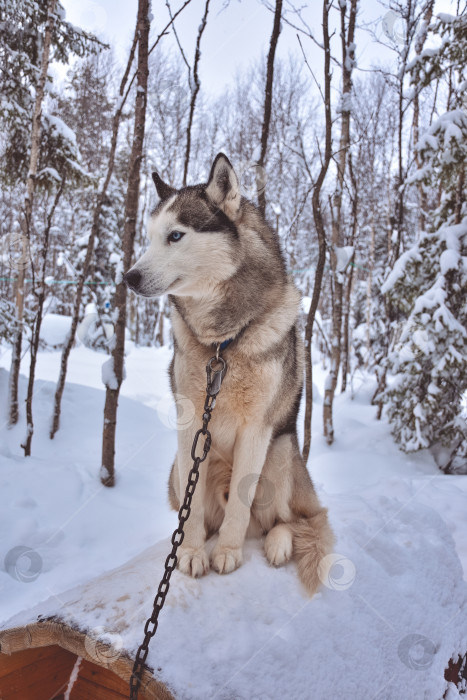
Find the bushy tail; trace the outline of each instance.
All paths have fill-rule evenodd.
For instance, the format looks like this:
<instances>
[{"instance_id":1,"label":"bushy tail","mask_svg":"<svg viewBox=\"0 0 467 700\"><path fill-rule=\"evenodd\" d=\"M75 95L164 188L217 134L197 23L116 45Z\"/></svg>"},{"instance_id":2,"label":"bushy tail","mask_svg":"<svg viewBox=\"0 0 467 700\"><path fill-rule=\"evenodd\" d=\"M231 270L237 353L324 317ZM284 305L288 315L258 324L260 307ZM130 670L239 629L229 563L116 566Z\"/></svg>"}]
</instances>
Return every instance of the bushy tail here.
<instances>
[{"instance_id":1,"label":"bushy tail","mask_svg":"<svg viewBox=\"0 0 467 700\"><path fill-rule=\"evenodd\" d=\"M296 561L300 579L310 596L314 595L321 582L319 574L320 563L326 555L330 554L333 550L335 539L327 518L327 509L323 509L312 518L304 518L288 524L292 530L293 542L293 554Z\"/></svg>"}]
</instances>

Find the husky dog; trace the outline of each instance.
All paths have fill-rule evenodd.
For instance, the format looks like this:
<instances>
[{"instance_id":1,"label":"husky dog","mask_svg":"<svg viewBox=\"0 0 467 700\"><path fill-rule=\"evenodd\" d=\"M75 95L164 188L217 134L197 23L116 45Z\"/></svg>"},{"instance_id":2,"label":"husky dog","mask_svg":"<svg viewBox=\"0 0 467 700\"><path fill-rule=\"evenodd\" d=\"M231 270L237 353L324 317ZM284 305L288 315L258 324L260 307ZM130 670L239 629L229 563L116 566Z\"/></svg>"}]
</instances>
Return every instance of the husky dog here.
<instances>
[{"instance_id":1,"label":"husky dog","mask_svg":"<svg viewBox=\"0 0 467 700\"><path fill-rule=\"evenodd\" d=\"M169 478L169 500L173 509L179 510L192 464L191 447L203 413L206 382L205 368L217 345L229 340L221 354L228 366L211 420L212 446L206 461L202 464L183 543L179 548L178 569L194 577L205 574L211 565L218 573L230 573L242 564L242 546L247 534L263 534L265 555L270 564L278 567L294 557L301 580L311 596L319 586L319 562L332 551L334 539L327 517L327 510L321 506L299 450L296 427L303 382L303 347L296 323L300 300L298 291L287 275L277 236L269 227L257 207L240 195L238 179L227 157L220 152L215 159L207 183L176 190L162 181L156 172L153 177L160 200L148 225L150 247L123 278L132 291L147 297L169 294L175 351L169 371L174 398L187 397L195 408L194 418L190 425L179 424L177 453ZM206 539L216 532L220 534L209 559L205 547Z\"/></svg>"}]
</instances>

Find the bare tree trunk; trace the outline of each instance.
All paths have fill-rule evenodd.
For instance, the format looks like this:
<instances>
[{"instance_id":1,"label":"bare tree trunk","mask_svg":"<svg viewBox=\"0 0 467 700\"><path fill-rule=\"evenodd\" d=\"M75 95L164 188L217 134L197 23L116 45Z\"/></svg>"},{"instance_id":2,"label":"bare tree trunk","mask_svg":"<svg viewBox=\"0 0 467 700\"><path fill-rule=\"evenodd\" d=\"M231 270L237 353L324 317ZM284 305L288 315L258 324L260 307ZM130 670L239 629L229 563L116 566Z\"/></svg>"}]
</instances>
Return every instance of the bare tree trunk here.
<instances>
[{"instance_id":1,"label":"bare tree trunk","mask_svg":"<svg viewBox=\"0 0 467 700\"><path fill-rule=\"evenodd\" d=\"M188 122L187 127L185 161L184 165L183 186L186 186L190 156L191 146L191 135L193 123L195 107L197 98L200 88L200 81L198 71L199 62L201 57L201 53L200 49L201 39L207 23L207 19L209 8L210 0L206 0L204 14L200 25L198 31L193 69L193 77L194 87L192 92Z\"/></svg>"},{"instance_id":2,"label":"bare tree trunk","mask_svg":"<svg viewBox=\"0 0 467 700\"><path fill-rule=\"evenodd\" d=\"M264 111L262 129L260 158L258 162L259 167L256 180L258 199L258 206L264 217L266 208L264 167L266 156L271 114L273 93L274 62L276 49L281 28L282 0L276 0L273 28L271 36L267 64L267 71L265 93Z\"/></svg>"},{"instance_id":3,"label":"bare tree trunk","mask_svg":"<svg viewBox=\"0 0 467 700\"><path fill-rule=\"evenodd\" d=\"M341 11L342 77L343 81L342 94L342 113L336 188L333 199L334 213L332 231L332 245L330 257L331 267L331 282L333 289L332 323L333 331L331 365L329 374L326 381L323 405L323 429L328 445L332 444L334 440L333 413L333 404L341 358L342 305L344 278L342 273L338 271L336 249L343 246L342 205L342 198L348 149L350 144L350 107L348 103L350 99L352 86L352 72L354 56L354 40L357 5L358 0L351 0L348 25L346 29L346 14L347 6L342 4Z\"/></svg>"},{"instance_id":4,"label":"bare tree trunk","mask_svg":"<svg viewBox=\"0 0 467 700\"><path fill-rule=\"evenodd\" d=\"M353 283L354 271L354 267L351 266L347 281L344 311L343 338L342 382L341 389L342 394L346 391L348 374L349 374L349 363L350 341L349 335L351 298ZM349 165L349 169L352 185L352 229L350 241L350 245L354 247L356 242L358 221L358 188L352 164L352 156L350 150L348 155Z\"/></svg>"},{"instance_id":5,"label":"bare tree trunk","mask_svg":"<svg viewBox=\"0 0 467 700\"><path fill-rule=\"evenodd\" d=\"M395 245L392 247L392 232L388 230L388 247L390 254L388 262L389 268L393 269L395 263L401 254L403 245L404 219L404 199L405 195L403 185L405 179L403 158L404 152L403 143L405 110L404 105L404 81L407 70L408 58L411 46L411 40L416 24L414 15L416 0L407 0L404 9L406 32L406 40L400 56L401 65L397 75L398 83L398 134L397 138L398 148L398 161L397 192L395 219L397 237ZM382 368L377 368L378 386L372 401L378 401L377 420L381 419L383 408L383 393L387 384L387 360L392 340L391 335L391 320L395 312L391 303L388 299L385 305L386 313L386 341L381 362Z\"/></svg>"},{"instance_id":6,"label":"bare tree trunk","mask_svg":"<svg viewBox=\"0 0 467 700\"><path fill-rule=\"evenodd\" d=\"M125 225L122 245L123 253L123 272L125 273L130 267L136 228L139 194L141 160L143 156L143 148L147 100L148 68L148 41L150 25L149 14L149 0L138 0L138 63L134 129L129 168L128 186L125 204ZM127 290L122 278L116 286L115 298L117 313L115 332L115 342L111 357L113 382L106 387L102 449L101 482L107 486L113 486L115 482L115 467L114 463L116 423L119 392L123 380Z\"/></svg>"},{"instance_id":7,"label":"bare tree trunk","mask_svg":"<svg viewBox=\"0 0 467 700\"><path fill-rule=\"evenodd\" d=\"M430 0L426 7L423 19L423 32L420 32L415 43L415 51L417 56L421 55L427 35L427 30L432 18L434 2L434 0ZM413 109L413 143L415 147L419 140L419 117L420 113L419 104L419 90L415 86L415 91ZM425 213L427 209L427 199L425 190L422 183L418 181L417 186L419 194L419 201L420 205L419 214L419 227L420 231L425 230ZM414 150L415 160L417 169L421 169L422 165L422 159L419 151Z\"/></svg>"},{"instance_id":8,"label":"bare tree trunk","mask_svg":"<svg viewBox=\"0 0 467 700\"><path fill-rule=\"evenodd\" d=\"M40 333L42 321L46 287L45 278L50 235L50 231L55 211L64 188L64 178L58 189L52 206L47 218L47 223L45 228L41 254L41 268L39 272L39 292L35 291L37 298L38 304L31 341L31 349L29 374L26 404L27 433L23 447L25 456L30 456L31 452L31 446L34 428L32 409L32 405L37 357L39 347Z\"/></svg>"},{"instance_id":9,"label":"bare tree trunk","mask_svg":"<svg viewBox=\"0 0 467 700\"><path fill-rule=\"evenodd\" d=\"M398 130L398 176L397 185L398 189L397 202L397 214L396 218L397 232L396 244L393 250L393 266L395 262L399 257L401 252L403 232L404 208L404 197L402 185L404 179L403 164L403 112L403 84L401 80L399 87L399 94L398 109L399 113Z\"/></svg>"},{"instance_id":10,"label":"bare tree trunk","mask_svg":"<svg viewBox=\"0 0 467 700\"><path fill-rule=\"evenodd\" d=\"M402 50L401 59L401 67L397 74L398 82L398 191L396 213L397 237L395 247L392 252L393 254L391 267L393 267L401 253L403 241L404 213L404 193L403 184L405 179L403 157L404 153L403 142L403 131L405 110L404 107L404 81L407 70L407 65L410 48L410 43L409 39L413 34L415 24L414 15L416 0L407 0L405 9L406 29L406 34L407 40Z\"/></svg>"},{"instance_id":11,"label":"bare tree trunk","mask_svg":"<svg viewBox=\"0 0 467 700\"><path fill-rule=\"evenodd\" d=\"M373 276L375 251L375 237L374 214L372 218L370 237L369 263L369 270L367 282L366 312L367 336L367 355L369 359L371 345L371 317L372 295Z\"/></svg>"},{"instance_id":12,"label":"bare tree trunk","mask_svg":"<svg viewBox=\"0 0 467 700\"><path fill-rule=\"evenodd\" d=\"M46 78L49 64L52 33L55 21L55 10L57 0L48 0L47 22L44 35L40 74L37 83L31 134L31 147L29 167L26 185L24 216L22 223L22 234L23 262L29 253L29 249L32 225L32 215L35 186L35 179L37 174L41 129L42 104L44 99ZM16 318L18 325L13 345L9 384L9 425L15 425L18 420L18 387L21 358L23 326L24 302L25 264L20 266L16 288Z\"/></svg>"},{"instance_id":13,"label":"bare tree trunk","mask_svg":"<svg viewBox=\"0 0 467 700\"><path fill-rule=\"evenodd\" d=\"M345 393L347 386L347 382L349 371L350 329L350 303L353 285L354 267L351 267L347 280L343 309L344 311L342 337L342 373L341 393Z\"/></svg>"},{"instance_id":14,"label":"bare tree trunk","mask_svg":"<svg viewBox=\"0 0 467 700\"><path fill-rule=\"evenodd\" d=\"M323 0L323 35L324 57L324 98L325 120L325 143L324 156L318 176L313 188L312 207L315 226L318 236L318 245L319 249L317 266L315 274L313 292L305 330L305 406L303 459L306 465L308 459L311 443L311 427L313 394L312 385L312 338L315 316L319 301L326 255L326 233L321 208L320 193L331 160L332 138L330 54L329 21L329 9L328 0Z\"/></svg>"},{"instance_id":15,"label":"bare tree trunk","mask_svg":"<svg viewBox=\"0 0 467 700\"><path fill-rule=\"evenodd\" d=\"M79 276L74 299L71 327L62 352L59 377L54 398L54 406L50 436L52 440L60 426L61 402L65 385L69 355L74 344L81 306L83 290L94 249L95 240L99 230L99 220L114 167L119 128L123 109L126 99L125 88L134 58L137 42L137 32L136 28L126 68L120 87L121 100L113 118L112 137L106 176L100 192L97 197L91 230L87 245L86 253L81 272Z\"/></svg>"},{"instance_id":16,"label":"bare tree trunk","mask_svg":"<svg viewBox=\"0 0 467 700\"><path fill-rule=\"evenodd\" d=\"M148 178L145 178L141 195L142 203L139 214L139 219L137 222L137 231L139 234L137 242L144 245L145 231L145 224L147 217L150 199L148 183ZM140 319L138 297L135 295L131 295L129 300L130 308L130 316L129 329L132 334L132 338L137 346L140 344ZM147 314L143 314L143 318L145 318ZM150 180L152 184L152 177Z\"/></svg>"},{"instance_id":17,"label":"bare tree trunk","mask_svg":"<svg viewBox=\"0 0 467 700\"><path fill-rule=\"evenodd\" d=\"M456 194L456 198L454 211L455 217L455 224L460 224L462 220L462 214L463 204L465 200L465 168L463 164L459 172L457 183Z\"/></svg>"}]
</instances>

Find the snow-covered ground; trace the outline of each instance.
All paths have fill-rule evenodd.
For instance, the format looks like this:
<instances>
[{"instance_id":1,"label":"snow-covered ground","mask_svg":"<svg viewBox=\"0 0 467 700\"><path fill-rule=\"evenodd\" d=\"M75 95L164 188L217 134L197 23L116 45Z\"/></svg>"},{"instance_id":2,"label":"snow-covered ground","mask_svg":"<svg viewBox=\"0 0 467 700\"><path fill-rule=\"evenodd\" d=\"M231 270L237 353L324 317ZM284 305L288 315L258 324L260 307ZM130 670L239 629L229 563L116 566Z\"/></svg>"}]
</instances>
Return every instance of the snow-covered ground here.
<instances>
[{"instance_id":1,"label":"snow-covered ground","mask_svg":"<svg viewBox=\"0 0 467 700\"><path fill-rule=\"evenodd\" d=\"M309 468L322 501L327 505L337 537L335 563L320 592L311 601L303 595L293 563L277 570L267 566L259 540L246 542L243 567L223 578L212 572L200 580L191 580L176 571L148 660L178 698L216 698L320 700L331 698L440 700L445 692L444 669L450 656L467 651L467 477L442 475L427 451L409 456L397 450L385 421L378 422L369 401L374 386L370 377L356 376L354 399L338 396L335 411L336 443L329 449L321 436L321 402L314 403L313 442ZM35 430L31 458L25 459L20 445L25 429L24 421L11 430L6 429L5 410L9 351L0 351L0 521L0 625L5 628L34 618L35 613L61 612L64 616L118 635L125 649L134 652L141 641L142 624L151 611L152 601L177 517L167 504L167 477L176 446L173 409L168 394L167 366L171 355L167 349L133 348L128 357L119 409L115 489L103 488L99 480L102 416L104 396L100 369L107 356L79 346L72 351L60 430L53 442L48 439L53 393L61 356L57 351L39 353L34 404ZM90 585L87 601L77 598L73 589L103 574L98 586ZM313 377L319 391L324 382L324 370L316 363ZM119 596L119 621L111 616L112 602ZM17 560L21 547L33 550ZM21 393L24 398L26 379L21 376ZM451 685L448 699L459 696ZM27 374L26 358L21 370Z\"/></svg>"}]
</instances>

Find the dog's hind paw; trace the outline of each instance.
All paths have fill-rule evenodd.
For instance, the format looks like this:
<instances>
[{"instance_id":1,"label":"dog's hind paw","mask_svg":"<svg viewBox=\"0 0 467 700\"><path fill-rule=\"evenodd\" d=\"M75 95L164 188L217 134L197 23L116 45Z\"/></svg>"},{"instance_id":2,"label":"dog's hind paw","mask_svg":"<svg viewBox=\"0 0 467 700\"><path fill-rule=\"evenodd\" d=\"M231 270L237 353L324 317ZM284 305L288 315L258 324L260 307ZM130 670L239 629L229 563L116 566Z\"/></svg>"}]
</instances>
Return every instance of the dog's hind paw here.
<instances>
[{"instance_id":1,"label":"dog's hind paw","mask_svg":"<svg viewBox=\"0 0 467 700\"><path fill-rule=\"evenodd\" d=\"M206 574L209 569L209 559L203 545L203 547L196 548L188 547L181 550L178 560L178 569L185 574L189 575L196 578Z\"/></svg>"},{"instance_id":2,"label":"dog's hind paw","mask_svg":"<svg viewBox=\"0 0 467 700\"><path fill-rule=\"evenodd\" d=\"M231 573L242 564L242 549L240 548L216 547L211 554L211 562L212 566L218 573L223 574Z\"/></svg>"},{"instance_id":3,"label":"dog's hind paw","mask_svg":"<svg viewBox=\"0 0 467 700\"><path fill-rule=\"evenodd\" d=\"M284 524L279 524L272 528L266 537L264 544L264 548L267 559L272 566L281 566L291 559L293 548L292 531Z\"/></svg>"}]
</instances>

